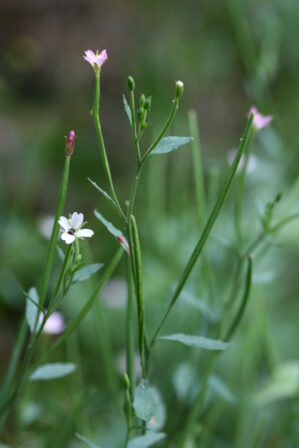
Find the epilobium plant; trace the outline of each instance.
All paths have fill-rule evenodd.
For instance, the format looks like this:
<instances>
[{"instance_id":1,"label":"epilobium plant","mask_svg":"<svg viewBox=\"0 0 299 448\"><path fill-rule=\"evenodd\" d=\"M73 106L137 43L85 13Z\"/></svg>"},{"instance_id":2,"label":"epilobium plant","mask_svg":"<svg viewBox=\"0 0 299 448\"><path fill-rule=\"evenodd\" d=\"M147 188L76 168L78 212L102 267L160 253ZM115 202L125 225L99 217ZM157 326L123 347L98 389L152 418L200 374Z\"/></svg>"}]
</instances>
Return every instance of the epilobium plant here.
<instances>
[{"instance_id":1,"label":"epilobium plant","mask_svg":"<svg viewBox=\"0 0 299 448\"><path fill-rule=\"evenodd\" d=\"M32 287L26 294L26 310L12 360L0 393L0 408L2 423L28 381L49 380L71 374L76 368L75 364L41 364L35 355L43 332L60 334L48 352L53 353L77 328L96 301L99 292L125 253L129 291L126 312L126 335L125 339L126 367L121 391L112 378L117 372L109 363L109 352L103 366L113 393L123 395L126 427L122 445L126 447L147 447L164 440L164 446L191 447L197 430L197 423L213 378L213 367L218 355L231 347L231 341L242 320L250 295L254 252L269 235L273 235L297 215L286 217L273 224L275 208L280 199L280 194L267 205L261 220L261 230L250 242L244 235L242 214L245 185L245 179L254 129L258 131L270 124L272 116L263 117L253 106L250 110L249 118L239 145L215 202L207 214L196 114L189 112L190 136L172 136L167 135L178 109L184 90L183 81L177 81L174 86L174 96L169 114L157 135L148 146L142 147L142 138L150 123L149 116L152 105L151 98L141 94L137 105L135 80L128 76L129 99L123 96L124 109L128 117L136 159L136 170L127 201L122 205L115 189L99 117L100 89L100 78L102 66L108 58L106 50L95 53L88 49L83 57L93 67L95 78L95 91L92 113L107 184L108 191L89 178L91 183L112 208L121 220L121 230L108 221L98 210L94 211L95 216L118 242L120 246L100 276L85 304L73 320L66 326L57 310L73 284L88 279L103 267L102 263L85 264L80 253L79 241L94 236L94 231L84 228L84 214L75 212L67 218L63 214L71 157L74 151L75 133L70 131L66 144L66 155L61 188L41 288ZM145 311L148 303L145 297L142 261L142 237L135 214L135 203L139 182L145 165L150 157L175 151L188 143L192 144L198 217L201 233L182 272L178 273L178 279L169 299L161 300L161 314L150 334ZM194 303L203 310L207 318L207 330L204 334L180 333L163 334L165 324L179 300L199 258L206 272L210 271L209 258L203 250L230 190L242 159L243 163L236 183L235 232L238 244L234 277L228 281L229 293L218 305L217 315L206 304ZM178 343L206 352L200 385L195 391L184 391L188 396L184 409L178 409L178 424L168 433L162 432L165 421L165 408L160 393L152 383L152 373L156 367L152 361L152 352L159 349L159 340L169 344ZM49 293L49 285L57 244L62 263L53 293ZM78 438L88 446L97 446L83 435L77 434ZM64 253L59 245L59 225L62 232L61 238L66 244ZM104 340L102 347L103 351L108 349ZM136 369L136 358L140 364L140 369ZM28 328L31 334L26 340ZM45 352L43 363L48 358ZM23 350L24 359L20 358Z\"/></svg>"}]
</instances>

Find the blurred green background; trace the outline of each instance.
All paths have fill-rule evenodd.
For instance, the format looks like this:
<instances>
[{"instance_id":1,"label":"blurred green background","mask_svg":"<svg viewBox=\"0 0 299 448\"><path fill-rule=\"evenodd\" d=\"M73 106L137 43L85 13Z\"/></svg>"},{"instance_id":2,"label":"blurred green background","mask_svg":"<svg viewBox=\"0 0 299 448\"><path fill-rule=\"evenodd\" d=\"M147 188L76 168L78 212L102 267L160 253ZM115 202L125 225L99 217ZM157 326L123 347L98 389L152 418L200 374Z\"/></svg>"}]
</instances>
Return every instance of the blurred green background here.
<instances>
[{"instance_id":1,"label":"blurred green background","mask_svg":"<svg viewBox=\"0 0 299 448\"><path fill-rule=\"evenodd\" d=\"M82 58L85 49L107 49L109 59L102 68L100 113L103 131L114 178L122 202L127 199L135 168L135 154L121 96L127 92L126 78L130 74L135 78L137 98L141 93L152 96L151 126L144 137L144 148L157 133L169 110L175 89L175 80L184 80L185 90L171 134L189 135L187 111L194 108L198 115L209 210L228 166L228 153L238 146L250 105L256 104L262 113L274 115L273 124L258 135L253 147L256 165L248 177L244 217L247 241L251 241L259 228L259 210L279 192L284 194L280 214L299 210L295 188L293 199L289 194L298 174L299 58L298 41L299 3L294 0L216 0L212 1L76 0L2 0L0 7L0 224L0 378L4 377L24 306L24 297L20 288L27 290L40 281L48 243L40 230L46 216L54 215L64 160L64 136L73 128L77 136L65 212L82 211L96 237L82 246L87 259L108 262L117 244L93 216L93 209L97 208L117 225L118 219L88 182L87 177L106 187L90 111L93 99L94 77L91 68ZM299 377L297 364L294 391L277 403L274 397L257 411L247 402L267 382L280 363L298 358L298 226L295 222L286 229L258 265L252 299L242 334L234 351L222 358L219 370L239 402L233 405L217 400L205 409L203 417L205 447L294 447L299 445ZM17 430L6 432L4 441L24 447L56 447L77 446L73 434L77 430L113 446L119 446L124 426L123 417L111 397L100 347L102 328L110 341L113 361L124 351L125 308L106 306L98 310L82 324L78 333L56 358L77 360L82 366L71 382L62 379L47 389L37 385L31 387L22 401ZM153 158L144 173L137 199L136 213L142 238L148 325L151 332L165 307L170 293L198 237L191 150L187 148L167 157ZM184 394L180 396L175 380L181 374L185 384L191 367L197 364L198 356L183 348L161 343L154 362L153 382L159 387L167 406L183 406ZM228 246L234 244L232 195L218 223L208 248L213 270L214 306L227 289L235 258ZM205 319L178 304L168 328L178 331L206 332ZM83 304L89 285L75 289L62 306L67 322ZM206 290L195 275L189 286L195 295L208 299ZM172 410L167 417L167 428L173 429L177 417ZM123 263L115 274L120 280L126 275ZM55 429L62 418L66 422L58 433ZM45 338L41 353L50 341ZM190 364L177 369L184 360Z\"/></svg>"}]
</instances>

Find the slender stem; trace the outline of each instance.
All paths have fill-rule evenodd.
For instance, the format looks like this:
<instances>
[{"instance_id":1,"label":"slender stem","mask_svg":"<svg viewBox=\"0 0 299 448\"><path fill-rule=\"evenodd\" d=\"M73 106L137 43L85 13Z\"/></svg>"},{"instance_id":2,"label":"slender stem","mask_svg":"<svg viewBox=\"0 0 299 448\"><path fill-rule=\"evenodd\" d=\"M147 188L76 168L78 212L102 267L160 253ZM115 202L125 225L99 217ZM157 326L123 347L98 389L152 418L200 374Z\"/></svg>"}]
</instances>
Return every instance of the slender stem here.
<instances>
[{"instance_id":1,"label":"slender stem","mask_svg":"<svg viewBox=\"0 0 299 448\"><path fill-rule=\"evenodd\" d=\"M25 315L22 320L17 339L6 376L3 384L1 389L0 398L0 409L5 401L8 393L12 385L18 366L20 358L28 330L28 326L27 321ZM2 422L0 419L0 427Z\"/></svg>"},{"instance_id":2,"label":"slender stem","mask_svg":"<svg viewBox=\"0 0 299 448\"><path fill-rule=\"evenodd\" d=\"M39 304L43 307L45 301L48 288L49 280L51 272L54 259L55 251L56 244L59 230L59 226L58 221L63 212L68 184L70 164L70 157L66 156L61 186L55 218L50 241L44 274L42 283L41 287L40 300ZM36 319L35 326L36 327L38 321ZM38 312L37 317L38 319Z\"/></svg>"},{"instance_id":3,"label":"slender stem","mask_svg":"<svg viewBox=\"0 0 299 448\"><path fill-rule=\"evenodd\" d=\"M170 312L178 299L183 288L190 275L195 264L200 255L210 233L222 207L230 188L238 167L239 163L248 141L252 127L253 117L253 113L248 122L242 138L240 146L229 172L228 176L220 192L215 205L209 217L205 227L199 240L183 272L166 311L161 320L151 340L150 347L154 345L156 339Z\"/></svg>"},{"instance_id":4,"label":"slender stem","mask_svg":"<svg viewBox=\"0 0 299 448\"><path fill-rule=\"evenodd\" d=\"M56 286L54 293L50 301L48 309L48 315L52 314L52 313L56 307L55 299L57 298L59 291L61 287L68 263L71 252L72 254L73 248L73 244L69 245L64 259L62 267ZM44 320L43 327L45 324L45 318Z\"/></svg>"},{"instance_id":5,"label":"slender stem","mask_svg":"<svg viewBox=\"0 0 299 448\"><path fill-rule=\"evenodd\" d=\"M135 105L134 90L130 88L130 105L132 121L132 130L135 147L136 151L136 155L139 166L141 162L141 156L139 142L139 138L140 138L137 134L136 120L135 109Z\"/></svg>"},{"instance_id":6,"label":"slender stem","mask_svg":"<svg viewBox=\"0 0 299 448\"><path fill-rule=\"evenodd\" d=\"M92 114L97 134L103 164L106 176L109 186L111 195L117 206L118 212L123 219L126 220L126 218L119 203L114 187L113 183L109 164L106 151L103 137L101 127L99 116L100 91L100 74L99 72L95 74L95 91L94 102L92 110Z\"/></svg>"},{"instance_id":7,"label":"slender stem","mask_svg":"<svg viewBox=\"0 0 299 448\"><path fill-rule=\"evenodd\" d=\"M200 136L199 132L197 114L195 110L189 110L188 117L190 134L193 138L191 143L193 163L193 170L198 216L198 220L200 231L204 226L207 213L206 200L206 196L204 184L204 178L201 147L200 142ZM207 289L211 298L213 297L212 278L212 272L209 260L208 254L204 252L202 256L202 273L204 281L208 288Z\"/></svg>"},{"instance_id":8,"label":"slender stem","mask_svg":"<svg viewBox=\"0 0 299 448\"><path fill-rule=\"evenodd\" d=\"M239 325L242 318L244 314L250 293L252 280L252 258L250 255L248 258L248 265L247 269L246 278L245 288L242 300L241 299L240 307L233 321L224 338L225 341L229 341L233 335Z\"/></svg>"},{"instance_id":9,"label":"slender stem","mask_svg":"<svg viewBox=\"0 0 299 448\"><path fill-rule=\"evenodd\" d=\"M143 377L145 377L144 349L144 299L143 294L142 275L141 254L140 245L137 227L135 217L131 214L130 219L132 229L133 245L134 253L135 261L136 275L135 284L137 303L138 316L139 336L139 348L141 364Z\"/></svg>"},{"instance_id":10,"label":"slender stem","mask_svg":"<svg viewBox=\"0 0 299 448\"><path fill-rule=\"evenodd\" d=\"M123 253L123 249L121 246L118 250L108 266L107 267L103 275L97 284L93 292L88 300L84 306L76 317L68 326L64 332L57 340L52 346L50 350L51 352L57 349L72 332L77 328L88 312L91 308L94 302L97 298L99 292L103 286L110 277L115 269L120 260Z\"/></svg>"},{"instance_id":11,"label":"slender stem","mask_svg":"<svg viewBox=\"0 0 299 448\"><path fill-rule=\"evenodd\" d=\"M245 186L247 170L249 159L252 139L250 138L248 142L247 146L244 152L244 161L239 178L239 182L237 192L236 204L235 215L235 223L237 239L240 244L242 243L243 233L243 229L242 216L244 201Z\"/></svg>"},{"instance_id":12,"label":"slender stem","mask_svg":"<svg viewBox=\"0 0 299 448\"><path fill-rule=\"evenodd\" d=\"M126 365L129 381L129 389L131 401L133 399L134 395L135 378L134 377L134 292L133 275L131 267L129 260L127 264L128 276L128 300L126 320Z\"/></svg>"},{"instance_id":13,"label":"slender stem","mask_svg":"<svg viewBox=\"0 0 299 448\"><path fill-rule=\"evenodd\" d=\"M142 162L143 162L148 158L150 154L155 148L163 137L173 120L178 109L179 103L179 97L175 96L177 97L173 100L173 106L169 115L163 127L155 141L152 143L142 158Z\"/></svg>"},{"instance_id":14,"label":"slender stem","mask_svg":"<svg viewBox=\"0 0 299 448\"><path fill-rule=\"evenodd\" d=\"M137 166L136 171L135 177L131 188L129 203L127 216L127 220L129 220L130 215L133 213L136 195L138 185L139 181L143 166L143 163L141 163L141 164Z\"/></svg>"},{"instance_id":15,"label":"slender stem","mask_svg":"<svg viewBox=\"0 0 299 448\"><path fill-rule=\"evenodd\" d=\"M190 413L185 424L180 443L180 446L184 447L188 437L192 434L193 428L196 422L204 401L209 382L209 379L212 372L214 363L216 358L219 353L217 352L211 352L208 357L199 393L193 405ZM244 291L239 310L231 326L230 327L224 340L228 342L240 323L246 307L249 298L252 276L252 261L250 256L248 259L248 265ZM221 328L221 323L224 320L227 310L225 306L222 314L220 323L217 332L217 337L219 337Z\"/></svg>"}]
</instances>

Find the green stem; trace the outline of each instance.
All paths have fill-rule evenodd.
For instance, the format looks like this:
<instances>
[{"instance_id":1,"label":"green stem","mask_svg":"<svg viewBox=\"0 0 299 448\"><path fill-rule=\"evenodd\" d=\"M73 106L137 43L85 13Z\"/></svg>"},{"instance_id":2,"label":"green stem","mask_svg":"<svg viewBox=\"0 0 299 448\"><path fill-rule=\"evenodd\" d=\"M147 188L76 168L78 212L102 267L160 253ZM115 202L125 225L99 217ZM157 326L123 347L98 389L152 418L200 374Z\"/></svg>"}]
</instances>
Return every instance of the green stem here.
<instances>
[{"instance_id":1,"label":"green stem","mask_svg":"<svg viewBox=\"0 0 299 448\"><path fill-rule=\"evenodd\" d=\"M239 183L237 191L236 205L235 214L235 223L237 239L240 244L242 243L243 233L243 229L242 216L244 201L245 186L247 170L249 159L252 139L249 139L247 146L244 152L244 161L239 178Z\"/></svg>"},{"instance_id":2,"label":"green stem","mask_svg":"<svg viewBox=\"0 0 299 448\"><path fill-rule=\"evenodd\" d=\"M133 213L136 195L138 185L139 181L143 166L143 163L141 163L141 164L137 166L136 171L135 177L132 185L131 190L129 202L127 217L127 220L129 220L130 215Z\"/></svg>"},{"instance_id":3,"label":"green stem","mask_svg":"<svg viewBox=\"0 0 299 448\"><path fill-rule=\"evenodd\" d=\"M49 283L49 280L51 272L54 259L55 251L59 229L58 221L63 212L65 201L68 183L70 166L70 157L66 156L61 186L55 218L50 241L44 274L42 283L41 288L40 300L39 304L43 307L45 301ZM38 322L36 319L35 328ZM38 319L38 313L37 316Z\"/></svg>"},{"instance_id":4,"label":"green stem","mask_svg":"<svg viewBox=\"0 0 299 448\"><path fill-rule=\"evenodd\" d=\"M68 248L65 256L64 259L62 267L56 286L54 293L50 301L47 314L45 315L49 315L52 314L52 313L56 307L57 303L55 303L55 299L57 298L66 270L68 263L70 255L73 249L73 245L71 243ZM44 321L43 326L44 326L46 322L44 318Z\"/></svg>"},{"instance_id":5,"label":"green stem","mask_svg":"<svg viewBox=\"0 0 299 448\"><path fill-rule=\"evenodd\" d=\"M139 336L139 348L141 364L143 377L145 377L144 349L144 299L143 294L142 275L141 254L140 245L137 227L135 217L131 214L130 219L132 229L133 245L134 254L131 255L135 257L135 261L136 275L135 284L137 303L138 316Z\"/></svg>"},{"instance_id":6,"label":"green stem","mask_svg":"<svg viewBox=\"0 0 299 448\"><path fill-rule=\"evenodd\" d=\"M115 269L120 260L123 253L123 249L121 246L118 250L108 266L107 267L103 275L99 281L90 297L84 306L76 317L68 326L64 332L57 340L52 346L50 350L51 352L57 349L72 332L77 328L88 312L91 308L94 302L97 298L99 292L103 286L110 277Z\"/></svg>"},{"instance_id":7,"label":"green stem","mask_svg":"<svg viewBox=\"0 0 299 448\"><path fill-rule=\"evenodd\" d=\"M0 398L0 410L6 400L7 395L12 385L18 366L20 358L28 330L28 326L27 321L25 315L22 320L20 328L17 339L11 359L8 371L1 389ZM0 420L0 428L3 421L4 420Z\"/></svg>"},{"instance_id":8,"label":"green stem","mask_svg":"<svg viewBox=\"0 0 299 448\"><path fill-rule=\"evenodd\" d=\"M129 381L129 387L130 397L133 401L134 393L135 380L134 375L134 292L133 275L130 263L128 260L127 266L128 274L128 300L126 320L126 365Z\"/></svg>"},{"instance_id":9,"label":"green stem","mask_svg":"<svg viewBox=\"0 0 299 448\"><path fill-rule=\"evenodd\" d=\"M190 109L188 116L190 134L193 138L191 143L193 163L193 171L195 187L197 207L199 227L200 231L204 226L207 213L205 188L204 185L204 178L202 158L202 153L201 149L197 115L196 111ZM207 285L209 294L211 298L213 297L212 278L212 272L208 256L209 255L203 252L202 259L202 267L203 283Z\"/></svg>"},{"instance_id":10,"label":"green stem","mask_svg":"<svg viewBox=\"0 0 299 448\"><path fill-rule=\"evenodd\" d=\"M100 72L95 74L95 93L94 102L92 110L92 114L97 134L103 164L106 176L109 186L111 195L116 204L118 212L123 219L126 220L126 218L119 203L114 187L108 160L101 128L99 116L100 91Z\"/></svg>"},{"instance_id":11,"label":"green stem","mask_svg":"<svg viewBox=\"0 0 299 448\"><path fill-rule=\"evenodd\" d=\"M163 127L155 141L152 143L142 158L142 163L148 158L150 154L155 148L163 137L167 130L171 124L174 118L179 106L179 96L178 98L177 95L173 101L173 106L169 115Z\"/></svg>"},{"instance_id":12,"label":"green stem","mask_svg":"<svg viewBox=\"0 0 299 448\"><path fill-rule=\"evenodd\" d=\"M141 156L139 142L139 138L140 138L137 134L136 124L135 105L134 90L130 88L130 105L132 121L132 130L135 147L136 151L136 155L138 163L139 166L141 162Z\"/></svg>"},{"instance_id":13,"label":"green stem","mask_svg":"<svg viewBox=\"0 0 299 448\"><path fill-rule=\"evenodd\" d=\"M216 358L219 353L217 352L211 352L208 357L206 368L204 373L200 390L195 402L193 403L191 411L184 426L182 437L179 446L184 447L189 436L192 432L197 420L203 404L208 386L210 376L212 372L214 363ZM231 326L230 327L224 340L228 342L239 325L243 316L250 293L251 282L252 278L252 261L250 256L248 259L248 265L244 293L239 310ZM217 332L217 337L219 337L221 326L228 308L224 307Z\"/></svg>"},{"instance_id":14,"label":"green stem","mask_svg":"<svg viewBox=\"0 0 299 448\"><path fill-rule=\"evenodd\" d=\"M215 205L209 217L205 227L199 240L183 272L166 311L153 336L150 344L150 348L154 345L155 341L170 312L178 299L193 268L202 251L203 248L212 229L222 207L230 188L238 167L240 160L245 149L251 132L253 120L253 114L252 114L247 124L245 131L241 140L240 146L231 167L227 178L220 192Z\"/></svg>"}]
</instances>

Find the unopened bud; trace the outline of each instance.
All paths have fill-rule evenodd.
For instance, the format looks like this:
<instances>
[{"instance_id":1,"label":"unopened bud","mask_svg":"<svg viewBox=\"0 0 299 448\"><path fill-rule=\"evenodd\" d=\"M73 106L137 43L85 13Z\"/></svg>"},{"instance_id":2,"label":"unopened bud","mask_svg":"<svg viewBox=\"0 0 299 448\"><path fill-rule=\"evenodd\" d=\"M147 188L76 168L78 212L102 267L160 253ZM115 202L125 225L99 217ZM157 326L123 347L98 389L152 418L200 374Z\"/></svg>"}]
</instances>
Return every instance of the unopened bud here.
<instances>
[{"instance_id":1,"label":"unopened bud","mask_svg":"<svg viewBox=\"0 0 299 448\"><path fill-rule=\"evenodd\" d=\"M184 88L184 84L183 82L179 80L180 81L176 81L176 97L178 98L183 94Z\"/></svg>"},{"instance_id":2,"label":"unopened bud","mask_svg":"<svg viewBox=\"0 0 299 448\"><path fill-rule=\"evenodd\" d=\"M151 107L151 97L147 97L145 101L144 106L145 110L149 111Z\"/></svg>"},{"instance_id":3,"label":"unopened bud","mask_svg":"<svg viewBox=\"0 0 299 448\"><path fill-rule=\"evenodd\" d=\"M128 76L128 81L127 79L128 84L128 87L130 91L133 91L135 88L135 82L132 76Z\"/></svg>"},{"instance_id":4,"label":"unopened bud","mask_svg":"<svg viewBox=\"0 0 299 448\"><path fill-rule=\"evenodd\" d=\"M76 138L74 130L71 130L68 137L66 137L66 156L70 158L73 153L74 150L75 136Z\"/></svg>"},{"instance_id":5,"label":"unopened bud","mask_svg":"<svg viewBox=\"0 0 299 448\"><path fill-rule=\"evenodd\" d=\"M143 107L145 103L145 99L146 101L145 96L143 93L140 98L140 107Z\"/></svg>"},{"instance_id":6,"label":"unopened bud","mask_svg":"<svg viewBox=\"0 0 299 448\"><path fill-rule=\"evenodd\" d=\"M129 389L130 385L130 381L128 376L129 375L125 374L123 376L123 382L126 389Z\"/></svg>"}]
</instances>

